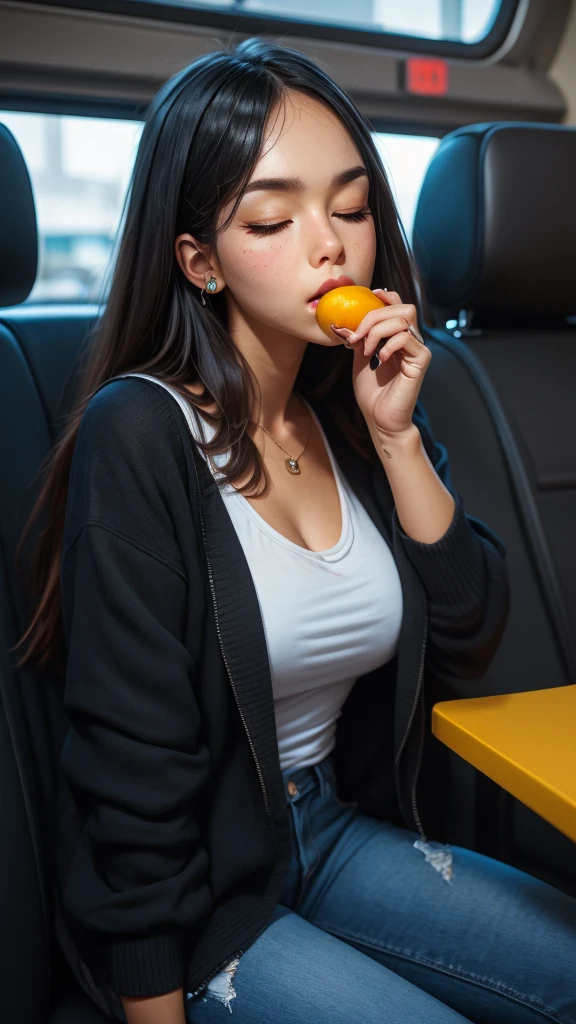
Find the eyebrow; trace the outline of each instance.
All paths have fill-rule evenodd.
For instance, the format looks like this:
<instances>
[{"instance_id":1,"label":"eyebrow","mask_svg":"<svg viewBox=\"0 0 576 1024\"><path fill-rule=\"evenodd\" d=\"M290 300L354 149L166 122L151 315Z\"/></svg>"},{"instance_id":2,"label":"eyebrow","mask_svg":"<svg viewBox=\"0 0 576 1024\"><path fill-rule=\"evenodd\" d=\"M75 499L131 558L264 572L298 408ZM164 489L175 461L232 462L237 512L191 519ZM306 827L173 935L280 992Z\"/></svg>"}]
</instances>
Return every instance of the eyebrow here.
<instances>
[{"instance_id":1,"label":"eyebrow","mask_svg":"<svg viewBox=\"0 0 576 1024\"><path fill-rule=\"evenodd\" d=\"M244 190L244 194L250 193L256 191L268 191L301 192L305 191L305 185L301 178L265 178L255 180L249 183ZM359 165L334 175L331 181L331 187L341 187L356 179L361 176L367 176L367 169L363 166Z\"/></svg>"}]
</instances>

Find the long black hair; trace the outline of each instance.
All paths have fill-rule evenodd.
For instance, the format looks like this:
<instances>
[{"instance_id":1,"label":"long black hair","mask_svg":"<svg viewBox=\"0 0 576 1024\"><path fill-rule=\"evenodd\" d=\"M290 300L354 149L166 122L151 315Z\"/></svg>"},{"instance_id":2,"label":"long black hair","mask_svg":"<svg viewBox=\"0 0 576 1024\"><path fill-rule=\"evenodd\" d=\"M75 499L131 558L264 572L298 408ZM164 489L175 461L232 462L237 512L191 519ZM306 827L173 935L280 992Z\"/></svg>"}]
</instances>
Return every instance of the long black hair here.
<instances>
[{"instance_id":1,"label":"long black hair","mask_svg":"<svg viewBox=\"0 0 576 1024\"><path fill-rule=\"evenodd\" d=\"M84 410L101 382L117 374L136 371L152 374L173 385L189 403L195 416L204 416L216 429L213 439L201 447L209 455L231 451L222 482L233 483L251 469L253 474L241 490L266 495L270 483L258 449L247 429L255 402L255 385L249 366L227 332L226 301L221 292L201 305L199 291L183 274L174 255L175 237L188 232L201 243L215 243L219 211L232 200L232 217L261 152L266 124L291 89L320 101L338 117L358 149L369 174L369 204L375 225L377 248L372 286L397 290L405 302L417 303L414 267L385 174L366 119L334 81L304 54L254 38L241 42L232 52L220 51L201 57L167 81L149 104L122 216L120 233L105 308L91 335L88 359L81 374L74 407L48 461L45 482L20 540L17 557L28 529L46 504L49 511L48 525L41 534L31 561L30 590L35 601L35 614L18 646L33 633L32 641L19 666L33 659L43 666L55 657L61 635L60 569L69 472L77 433ZM373 445L353 393L349 349L308 344L294 386L306 399L322 399L360 456L368 459ZM194 395L183 385L201 382L203 393ZM215 417L205 409L214 403Z\"/></svg>"}]
</instances>

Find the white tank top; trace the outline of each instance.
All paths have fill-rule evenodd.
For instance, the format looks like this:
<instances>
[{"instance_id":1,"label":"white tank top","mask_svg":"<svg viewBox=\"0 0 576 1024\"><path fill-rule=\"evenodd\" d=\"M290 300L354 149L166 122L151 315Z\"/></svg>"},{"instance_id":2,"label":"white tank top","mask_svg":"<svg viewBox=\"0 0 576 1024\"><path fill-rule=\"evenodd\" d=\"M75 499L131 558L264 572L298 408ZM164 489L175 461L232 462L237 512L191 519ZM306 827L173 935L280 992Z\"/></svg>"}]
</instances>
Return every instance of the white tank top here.
<instances>
[{"instance_id":1,"label":"white tank top","mask_svg":"<svg viewBox=\"0 0 576 1024\"><path fill-rule=\"evenodd\" d=\"M220 491L246 557L256 589L266 637L271 673L281 770L318 763L331 752L335 744L336 723L344 703L357 678L392 659L396 655L403 610L401 585L396 563L387 544L341 472L316 414L306 401L324 439L339 492L342 518L342 534L335 545L323 551L310 551L281 535L257 513L248 500L230 484L220 484ZM184 398L171 386L149 374L135 373L120 376L138 376L160 383L178 400L194 438L198 436L194 417ZM203 420L204 441L211 439L215 430ZM227 462L227 452L213 457L218 468ZM205 459L217 482L223 475Z\"/></svg>"}]
</instances>

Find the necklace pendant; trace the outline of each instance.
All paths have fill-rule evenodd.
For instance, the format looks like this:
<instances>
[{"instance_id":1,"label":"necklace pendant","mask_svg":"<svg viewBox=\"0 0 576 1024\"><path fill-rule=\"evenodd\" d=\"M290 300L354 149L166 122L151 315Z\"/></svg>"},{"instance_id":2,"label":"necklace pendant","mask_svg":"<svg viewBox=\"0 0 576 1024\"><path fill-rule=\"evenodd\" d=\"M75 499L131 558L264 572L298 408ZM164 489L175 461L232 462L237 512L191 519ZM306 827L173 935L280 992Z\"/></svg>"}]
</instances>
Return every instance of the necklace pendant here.
<instances>
[{"instance_id":1,"label":"necklace pendant","mask_svg":"<svg viewBox=\"0 0 576 1024\"><path fill-rule=\"evenodd\" d=\"M287 458L285 462L288 472L295 474L300 474L301 472L297 459L291 458Z\"/></svg>"}]
</instances>

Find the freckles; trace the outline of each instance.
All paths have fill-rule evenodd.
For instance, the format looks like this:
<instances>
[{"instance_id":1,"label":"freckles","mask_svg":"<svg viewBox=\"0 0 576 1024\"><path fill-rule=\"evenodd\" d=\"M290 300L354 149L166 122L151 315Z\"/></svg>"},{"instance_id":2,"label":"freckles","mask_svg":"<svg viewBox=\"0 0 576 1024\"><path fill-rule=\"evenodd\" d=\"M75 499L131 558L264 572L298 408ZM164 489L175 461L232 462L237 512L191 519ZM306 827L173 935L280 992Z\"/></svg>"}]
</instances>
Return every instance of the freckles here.
<instances>
[{"instance_id":1,"label":"freckles","mask_svg":"<svg viewBox=\"0 0 576 1024\"><path fill-rule=\"evenodd\" d=\"M247 263L252 263L257 267L259 263L258 257L259 255L257 251L249 248L244 248L246 249L242 249L241 254L242 260Z\"/></svg>"},{"instance_id":2,"label":"freckles","mask_svg":"<svg viewBox=\"0 0 576 1024\"><path fill-rule=\"evenodd\" d=\"M279 244L270 250L268 254L269 259L270 271L278 275L284 275L286 271L286 267L290 262L290 254L283 245Z\"/></svg>"},{"instance_id":3,"label":"freckles","mask_svg":"<svg viewBox=\"0 0 576 1024\"><path fill-rule=\"evenodd\" d=\"M243 261L250 269L259 274L267 275L280 272L286 260L286 255L281 244L270 248L265 251L248 248L243 248L241 252Z\"/></svg>"},{"instance_id":4,"label":"freckles","mask_svg":"<svg viewBox=\"0 0 576 1024\"><path fill-rule=\"evenodd\" d=\"M362 259L371 259L375 253L375 248L371 241L367 240L365 241L353 243L353 250L356 256Z\"/></svg>"},{"instance_id":5,"label":"freckles","mask_svg":"<svg viewBox=\"0 0 576 1024\"><path fill-rule=\"evenodd\" d=\"M266 262L269 258L269 254L255 249L246 248L242 250L242 260L258 269L266 266Z\"/></svg>"},{"instance_id":6,"label":"freckles","mask_svg":"<svg viewBox=\"0 0 576 1024\"><path fill-rule=\"evenodd\" d=\"M248 248L242 248L240 255L240 265L238 269L240 273L248 278L253 282L260 280L266 276L266 256L257 250Z\"/></svg>"}]
</instances>

